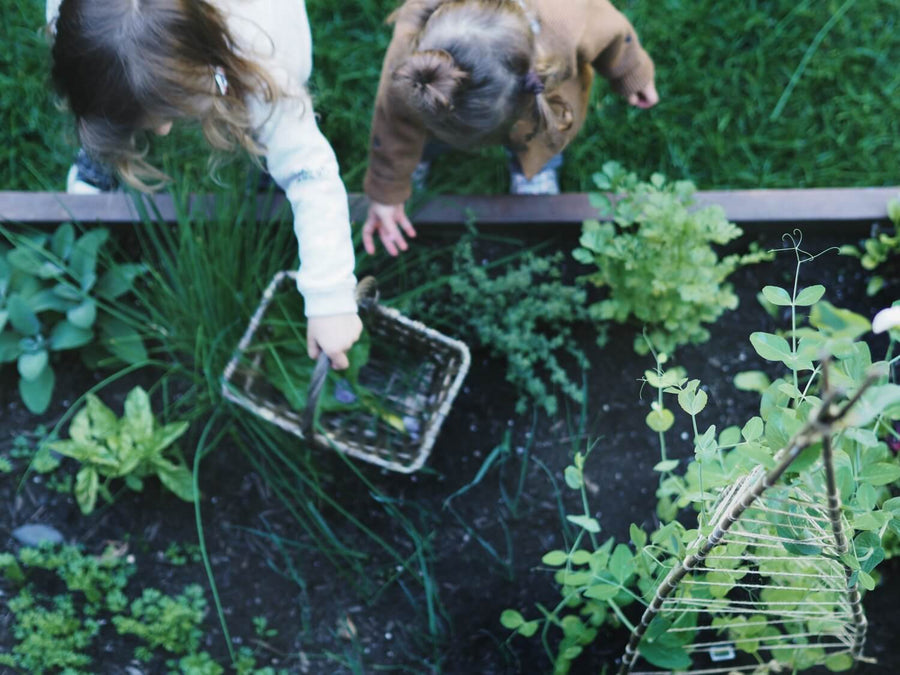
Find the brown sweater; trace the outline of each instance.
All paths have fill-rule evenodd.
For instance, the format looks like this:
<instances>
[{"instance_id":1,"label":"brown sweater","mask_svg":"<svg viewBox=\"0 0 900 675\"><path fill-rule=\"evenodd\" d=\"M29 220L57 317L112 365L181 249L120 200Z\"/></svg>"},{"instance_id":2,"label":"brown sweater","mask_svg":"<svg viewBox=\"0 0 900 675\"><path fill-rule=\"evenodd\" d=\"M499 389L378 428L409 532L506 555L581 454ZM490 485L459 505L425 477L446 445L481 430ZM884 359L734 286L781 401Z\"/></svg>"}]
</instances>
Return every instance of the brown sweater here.
<instances>
[{"instance_id":1,"label":"brown sweater","mask_svg":"<svg viewBox=\"0 0 900 675\"><path fill-rule=\"evenodd\" d=\"M630 22L606 0L530 0L541 29L537 38L542 47L562 60L571 76L546 95L562 97L571 109L574 119L561 144L553 145L545 134L539 134L526 143L517 154L525 175L531 177L536 173L575 136L584 123L594 71L608 79L615 91L625 96L640 90L652 81L654 76L653 62L642 47ZM370 141L369 162L363 188L371 200L386 204L401 204L411 195L411 177L429 135L417 114L392 92L392 76L397 63L410 52L412 39L417 28L411 21L412 12L403 11L415 4L417 0L409 0L397 11L393 37L385 57L375 103ZM524 118L514 126L513 137L526 137L534 122Z\"/></svg>"}]
</instances>

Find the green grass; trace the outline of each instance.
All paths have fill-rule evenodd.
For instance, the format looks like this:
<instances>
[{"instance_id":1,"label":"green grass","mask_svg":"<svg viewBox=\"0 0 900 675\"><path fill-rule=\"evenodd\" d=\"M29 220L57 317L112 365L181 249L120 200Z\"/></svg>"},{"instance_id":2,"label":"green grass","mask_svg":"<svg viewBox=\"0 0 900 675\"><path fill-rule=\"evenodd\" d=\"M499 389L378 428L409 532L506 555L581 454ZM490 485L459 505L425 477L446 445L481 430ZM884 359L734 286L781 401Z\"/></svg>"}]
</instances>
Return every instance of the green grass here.
<instances>
[{"instance_id":1,"label":"green grass","mask_svg":"<svg viewBox=\"0 0 900 675\"><path fill-rule=\"evenodd\" d=\"M588 124L567 153L563 188L572 192L591 188L590 175L606 160L615 160L643 175L659 170L672 177L693 179L701 188L736 188L897 185L896 159L900 150L900 21L895 0L752 0L736 4L709 0L622 0L618 5L630 17L657 64L657 81L662 100L656 110L644 111L629 108L598 79ZM71 121L56 108L48 87L48 52L38 27L43 22L43 1L0 0L0 105L5 143L0 150L0 189L62 189L64 173L74 151ZM365 170L369 122L382 57L391 32L383 22L396 0L362 0L353 3L307 0L314 35L316 65L312 86L322 127L337 152L348 188L359 191ZM506 190L505 160L497 148L475 158L437 162L431 184L442 192L485 193ZM200 188L212 189L201 141L195 131L183 130L155 144L153 156L180 177L185 175ZM222 182L240 181L245 161L222 173Z\"/></svg>"}]
</instances>

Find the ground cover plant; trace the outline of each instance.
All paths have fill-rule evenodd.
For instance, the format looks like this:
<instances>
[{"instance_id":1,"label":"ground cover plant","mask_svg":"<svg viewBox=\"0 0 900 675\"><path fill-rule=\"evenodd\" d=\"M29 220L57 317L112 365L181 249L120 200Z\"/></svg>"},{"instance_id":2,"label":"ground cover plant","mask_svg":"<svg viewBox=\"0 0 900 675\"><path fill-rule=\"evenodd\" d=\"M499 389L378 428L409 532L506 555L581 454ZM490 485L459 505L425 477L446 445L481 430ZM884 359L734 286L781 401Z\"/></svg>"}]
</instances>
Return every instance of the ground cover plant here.
<instances>
[{"instance_id":1,"label":"ground cover plant","mask_svg":"<svg viewBox=\"0 0 900 675\"><path fill-rule=\"evenodd\" d=\"M605 160L694 181L700 189L891 184L900 122L900 74L894 66L900 59L900 46L893 0L819 0L736 3L628 0L619 3L656 60L661 104L652 111L633 111L598 80L585 129L568 153L562 184L567 191L592 190L591 176ZM0 106L7 143L0 150L0 185L7 189L60 189L74 151L70 121L55 108L48 86L46 42L40 30L45 10L41 0L1 0L0 11L5 19L0 31ZM322 0L307 1L315 42L314 94L322 128L334 144L349 187L359 191L364 171L372 102L390 30L383 21L398 3L393 0L367 0L350 5ZM436 161L431 188L446 192L502 192L506 190L505 158L499 150L486 153L484 161ZM176 129L172 139L154 139L155 155L170 172L209 190L215 185L204 177L207 160L198 134ZM224 178L236 181L239 174L226 172Z\"/></svg>"}]
</instances>

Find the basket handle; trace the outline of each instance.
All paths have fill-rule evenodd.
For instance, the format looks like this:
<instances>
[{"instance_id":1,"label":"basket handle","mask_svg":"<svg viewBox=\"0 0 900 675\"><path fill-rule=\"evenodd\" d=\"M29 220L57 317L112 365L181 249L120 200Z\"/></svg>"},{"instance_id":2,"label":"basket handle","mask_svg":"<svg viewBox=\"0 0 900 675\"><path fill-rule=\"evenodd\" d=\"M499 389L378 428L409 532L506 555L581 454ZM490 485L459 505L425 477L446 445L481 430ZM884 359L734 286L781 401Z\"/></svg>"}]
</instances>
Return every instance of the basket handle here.
<instances>
[{"instance_id":1,"label":"basket handle","mask_svg":"<svg viewBox=\"0 0 900 675\"><path fill-rule=\"evenodd\" d=\"M313 426L315 414L328 372L331 366L331 361L325 352L320 352L310 382L307 393L306 406L301 418L301 431L305 437L312 438ZM377 282L373 276L367 276L357 284L356 293L356 300L361 310L368 311L374 307L378 300Z\"/></svg>"},{"instance_id":2,"label":"basket handle","mask_svg":"<svg viewBox=\"0 0 900 675\"><path fill-rule=\"evenodd\" d=\"M306 438L312 438L313 425L315 414L328 372L331 365L331 361L327 354L321 352L318 357L313 373L311 377L307 395L306 406L301 418L301 431Z\"/></svg>"}]
</instances>

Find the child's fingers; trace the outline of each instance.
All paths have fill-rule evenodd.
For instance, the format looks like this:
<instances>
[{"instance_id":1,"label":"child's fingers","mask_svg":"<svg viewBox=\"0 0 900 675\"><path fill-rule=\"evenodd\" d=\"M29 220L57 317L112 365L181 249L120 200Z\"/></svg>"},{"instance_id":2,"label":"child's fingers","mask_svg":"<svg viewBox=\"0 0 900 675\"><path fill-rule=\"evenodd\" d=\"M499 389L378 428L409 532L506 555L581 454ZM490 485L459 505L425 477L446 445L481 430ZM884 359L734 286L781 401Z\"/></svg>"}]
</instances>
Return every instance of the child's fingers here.
<instances>
[{"instance_id":1,"label":"child's fingers","mask_svg":"<svg viewBox=\"0 0 900 675\"><path fill-rule=\"evenodd\" d=\"M398 219L399 223L403 230L408 236L412 237L416 237L416 232L411 222L408 218L405 213L401 211Z\"/></svg>"},{"instance_id":2,"label":"child's fingers","mask_svg":"<svg viewBox=\"0 0 900 675\"><path fill-rule=\"evenodd\" d=\"M394 243L394 239L386 227L383 224L379 231L379 235L383 245L388 254L392 256L398 256L398 250Z\"/></svg>"},{"instance_id":3,"label":"child's fingers","mask_svg":"<svg viewBox=\"0 0 900 675\"><path fill-rule=\"evenodd\" d=\"M362 231L362 239L365 251L372 256L375 252L375 246L373 237L373 233L376 227L376 222L374 216L370 214L363 226Z\"/></svg>"}]
</instances>

